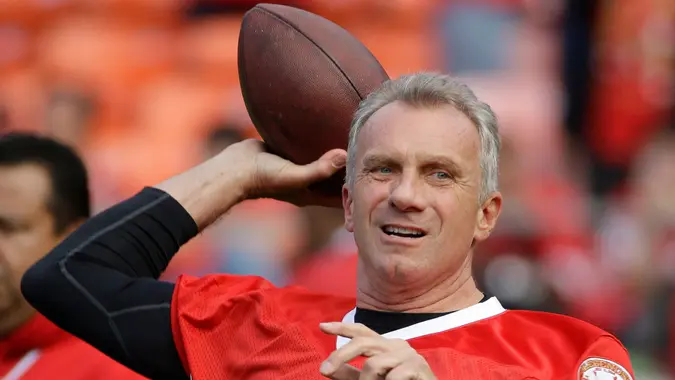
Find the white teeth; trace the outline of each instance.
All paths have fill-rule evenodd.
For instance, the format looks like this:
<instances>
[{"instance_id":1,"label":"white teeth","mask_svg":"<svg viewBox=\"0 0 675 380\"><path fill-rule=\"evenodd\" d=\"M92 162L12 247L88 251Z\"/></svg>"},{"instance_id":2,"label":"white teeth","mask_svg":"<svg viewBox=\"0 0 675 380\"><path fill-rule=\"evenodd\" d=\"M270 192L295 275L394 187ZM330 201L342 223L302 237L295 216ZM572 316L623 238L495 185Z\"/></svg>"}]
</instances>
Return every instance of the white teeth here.
<instances>
[{"instance_id":1,"label":"white teeth","mask_svg":"<svg viewBox=\"0 0 675 380\"><path fill-rule=\"evenodd\" d=\"M413 236L422 236L423 232L418 230L399 227L387 226L383 229L385 233L390 234L412 235Z\"/></svg>"}]
</instances>

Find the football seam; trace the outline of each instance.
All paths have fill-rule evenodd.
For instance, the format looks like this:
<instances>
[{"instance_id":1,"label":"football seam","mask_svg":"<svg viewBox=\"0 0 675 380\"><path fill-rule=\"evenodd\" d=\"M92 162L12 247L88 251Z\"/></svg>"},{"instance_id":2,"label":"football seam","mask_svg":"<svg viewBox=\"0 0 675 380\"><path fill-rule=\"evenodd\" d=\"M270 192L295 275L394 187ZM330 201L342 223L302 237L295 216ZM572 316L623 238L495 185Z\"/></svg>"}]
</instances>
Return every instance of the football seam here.
<instances>
[{"instance_id":1,"label":"football seam","mask_svg":"<svg viewBox=\"0 0 675 380\"><path fill-rule=\"evenodd\" d=\"M355 85L351 79L337 63L335 59L329 54L312 39L308 35L303 32L295 25L289 21L263 8L258 7L257 9L271 16L281 22L290 27L310 42L316 48L323 53L324 56L328 58L328 59L343 76L360 99L363 100L364 98L360 93Z\"/></svg>"}]
</instances>

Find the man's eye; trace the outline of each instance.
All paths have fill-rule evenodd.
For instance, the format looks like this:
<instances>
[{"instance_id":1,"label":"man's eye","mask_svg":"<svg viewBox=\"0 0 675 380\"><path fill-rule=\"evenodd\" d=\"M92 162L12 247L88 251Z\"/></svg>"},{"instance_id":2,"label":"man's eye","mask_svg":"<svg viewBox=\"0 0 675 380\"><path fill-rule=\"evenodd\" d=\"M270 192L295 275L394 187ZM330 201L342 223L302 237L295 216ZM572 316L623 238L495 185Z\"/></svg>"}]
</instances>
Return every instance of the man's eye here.
<instances>
[{"instance_id":1,"label":"man's eye","mask_svg":"<svg viewBox=\"0 0 675 380\"><path fill-rule=\"evenodd\" d=\"M451 177L447 172L439 171L440 172L436 172L433 174L436 179L442 180L446 180L451 178Z\"/></svg>"},{"instance_id":2,"label":"man's eye","mask_svg":"<svg viewBox=\"0 0 675 380\"><path fill-rule=\"evenodd\" d=\"M379 174L390 174L392 173L392 169L388 167L381 167L376 170Z\"/></svg>"}]
</instances>

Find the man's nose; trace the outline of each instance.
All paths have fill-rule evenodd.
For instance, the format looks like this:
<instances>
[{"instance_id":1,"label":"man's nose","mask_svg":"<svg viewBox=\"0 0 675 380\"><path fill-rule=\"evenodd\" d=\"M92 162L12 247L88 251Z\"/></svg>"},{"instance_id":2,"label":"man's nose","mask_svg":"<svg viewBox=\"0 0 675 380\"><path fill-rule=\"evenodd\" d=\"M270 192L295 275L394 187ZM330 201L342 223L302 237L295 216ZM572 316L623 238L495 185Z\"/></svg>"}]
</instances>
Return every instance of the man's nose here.
<instances>
[{"instance_id":1,"label":"man's nose","mask_svg":"<svg viewBox=\"0 0 675 380\"><path fill-rule=\"evenodd\" d=\"M409 173L403 172L397 181L392 182L392 187L390 195L390 204L394 207L401 211L406 212L422 211L427 206L423 196L421 187L423 186L416 173Z\"/></svg>"}]
</instances>

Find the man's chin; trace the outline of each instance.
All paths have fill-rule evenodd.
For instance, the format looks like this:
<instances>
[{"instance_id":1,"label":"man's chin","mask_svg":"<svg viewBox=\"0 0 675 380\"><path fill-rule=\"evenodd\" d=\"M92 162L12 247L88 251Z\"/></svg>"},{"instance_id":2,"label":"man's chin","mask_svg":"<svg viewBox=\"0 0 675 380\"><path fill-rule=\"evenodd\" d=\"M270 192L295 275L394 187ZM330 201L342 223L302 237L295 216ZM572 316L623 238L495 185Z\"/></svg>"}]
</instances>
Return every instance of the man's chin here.
<instances>
[{"instance_id":1,"label":"man's chin","mask_svg":"<svg viewBox=\"0 0 675 380\"><path fill-rule=\"evenodd\" d=\"M426 275L427 271L420 267L419 262L410 256L403 253L392 253L377 264L375 270L378 276L392 284L398 284L403 285L416 283L423 279Z\"/></svg>"}]
</instances>

